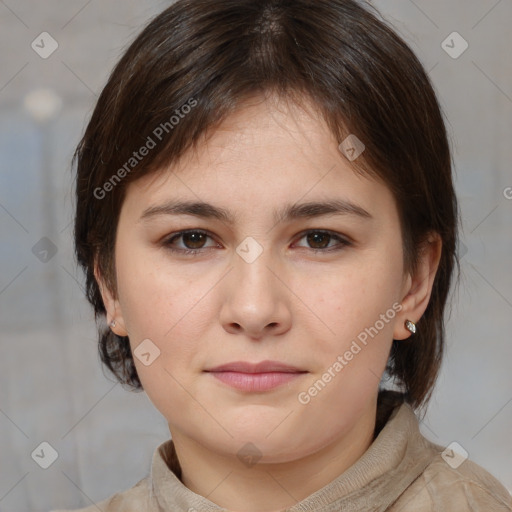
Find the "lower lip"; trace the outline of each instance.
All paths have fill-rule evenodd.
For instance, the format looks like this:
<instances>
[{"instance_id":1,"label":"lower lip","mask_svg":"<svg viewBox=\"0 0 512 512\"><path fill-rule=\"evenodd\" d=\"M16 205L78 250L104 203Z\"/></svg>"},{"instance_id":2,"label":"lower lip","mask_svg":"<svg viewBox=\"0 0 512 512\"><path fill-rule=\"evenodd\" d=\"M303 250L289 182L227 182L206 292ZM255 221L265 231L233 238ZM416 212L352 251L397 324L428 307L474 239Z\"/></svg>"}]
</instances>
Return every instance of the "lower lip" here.
<instances>
[{"instance_id":1,"label":"lower lip","mask_svg":"<svg viewBox=\"0 0 512 512\"><path fill-rule=\"evenodd\" d=\"M299 373L281 372L257 373L245 373L224 371L226 372L210 372L215 378L232 387L240 390L254 392L268 391L291 381L302 375L304 372Z\"/></svg>"}]
</instances>

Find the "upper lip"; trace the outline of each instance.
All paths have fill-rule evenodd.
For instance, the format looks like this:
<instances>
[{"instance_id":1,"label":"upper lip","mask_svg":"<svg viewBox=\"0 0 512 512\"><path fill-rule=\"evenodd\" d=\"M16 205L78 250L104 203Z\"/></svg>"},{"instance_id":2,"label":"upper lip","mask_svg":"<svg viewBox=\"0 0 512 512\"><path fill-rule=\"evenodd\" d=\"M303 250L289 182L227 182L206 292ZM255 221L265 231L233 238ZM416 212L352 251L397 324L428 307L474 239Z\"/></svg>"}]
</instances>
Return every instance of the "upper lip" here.
<instances>
[{"instance_id":1,"label":"upper lip","mask_svg":"<svg viewBox=\"0 0 512 512\"><path fill-rule=\"evenodd\" d=\"M241 361L237 361L210 368L204 371L211 372L227 372L250 373L269 373L273 372L288 373L293 373L304 372L306 371L293 366L277 361L264 361L257 363L253 363Z\"/></svg>"}]
</instances>

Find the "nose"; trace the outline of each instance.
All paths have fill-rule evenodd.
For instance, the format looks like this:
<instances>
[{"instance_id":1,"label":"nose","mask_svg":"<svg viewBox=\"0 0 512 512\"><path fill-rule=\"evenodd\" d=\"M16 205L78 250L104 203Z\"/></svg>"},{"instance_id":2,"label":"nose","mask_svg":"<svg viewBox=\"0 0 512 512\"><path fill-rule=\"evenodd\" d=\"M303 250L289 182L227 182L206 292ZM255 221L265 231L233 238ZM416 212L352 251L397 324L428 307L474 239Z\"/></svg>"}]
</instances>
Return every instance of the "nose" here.
<instances>
[{"instance_id":1,"label":"nose","mask_svg":"<svg viewBox=\"0 0 512 512\"><path fill-rule=\"evenodd\" d=\"M249 263L236 254L233 259L233 268L224 281L223 288L222 306L220 312L220 320L224 329L231 334L244 334L253 340L259 340L267 336L276 336L284 333L290 329L291 321L290 300L293 295L285 283L287 279L283 279L283 272L280 272L264 251L255 262Z\"/></svg>"}]
</instances>

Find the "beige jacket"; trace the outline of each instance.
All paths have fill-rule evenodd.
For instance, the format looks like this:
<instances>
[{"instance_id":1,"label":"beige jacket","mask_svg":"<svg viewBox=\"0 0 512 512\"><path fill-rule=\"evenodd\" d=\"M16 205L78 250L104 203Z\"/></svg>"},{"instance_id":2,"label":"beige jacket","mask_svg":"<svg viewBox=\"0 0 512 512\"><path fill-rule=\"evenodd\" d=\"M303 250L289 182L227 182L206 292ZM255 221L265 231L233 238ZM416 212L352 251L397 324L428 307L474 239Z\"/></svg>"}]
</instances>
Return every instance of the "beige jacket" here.
<instances>
[{"instance_id":1,"label":"beige jacket","mask_svg":"<svg viewBox=\"0 0 512 512\"><path fill-rule=\"evenodd\" d=\"M454 453L430 442L420 434L417 417L409 405L404 404L394 409L388 421L369 448L356 463L330 483L284 512L357 512L501 512L512 512L512 498L506 489L492 476L482 468L469 460L458 459ZM168 440L155 449L150 474L131 488L87 508L82 508L78 512L221 512L227 510L188 489L179 479L180 470L172 440ZM69 512L61 509L50 512Z\"/></svg>"}]
</instances>

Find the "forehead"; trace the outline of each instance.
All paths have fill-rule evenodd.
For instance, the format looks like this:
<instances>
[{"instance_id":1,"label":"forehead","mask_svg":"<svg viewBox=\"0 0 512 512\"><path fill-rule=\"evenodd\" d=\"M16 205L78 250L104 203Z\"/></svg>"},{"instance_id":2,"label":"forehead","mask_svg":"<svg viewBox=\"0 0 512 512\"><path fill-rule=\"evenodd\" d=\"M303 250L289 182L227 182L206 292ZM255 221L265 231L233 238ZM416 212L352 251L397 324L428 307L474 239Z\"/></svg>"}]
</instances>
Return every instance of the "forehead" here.
<instances>
[{"instance_id":1,"label":"forehead","mask_svg":"<svg viewBox=\"0 0 512 512\"><path fill-rule=\"evenodd\" d=\"M261 168L264 161L272 159L274 166L280 155L289 161L291 157L300 161L305 158L315 167L325 165L326 161L334 155L339 159L336 140L311 103L306 99L299 105L286 98L253 96L244 102L215 128L204 134L197 147L189 151L171 167L177 172L185 173L195 167L207 166L218 169L232 165L237 167L244 166L248 169Z\"/></svg>"},{"instance_id":2,"label":"forehead","mask_svg":"<svg viewBox=\"0 0 512 512\"><path fill-rule=\"evenodd\" d=\"M194 149L189 151L177 162L129 184L125 202L130 203L139 202L139 210L143 205L160 203L172 197L236 206L240 211L250 206L272 206L273 213L279 204L323 198L357 198L362 209L370 210L377 199L384 203L392 199L389 192L382 183L356 172L350 162L344 157L339 149L339 143L310 103L300 107L293 103L255 98L249 101L229 116Z\"/></svg>"}]
</instances>

